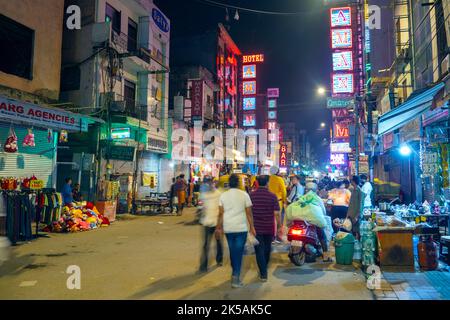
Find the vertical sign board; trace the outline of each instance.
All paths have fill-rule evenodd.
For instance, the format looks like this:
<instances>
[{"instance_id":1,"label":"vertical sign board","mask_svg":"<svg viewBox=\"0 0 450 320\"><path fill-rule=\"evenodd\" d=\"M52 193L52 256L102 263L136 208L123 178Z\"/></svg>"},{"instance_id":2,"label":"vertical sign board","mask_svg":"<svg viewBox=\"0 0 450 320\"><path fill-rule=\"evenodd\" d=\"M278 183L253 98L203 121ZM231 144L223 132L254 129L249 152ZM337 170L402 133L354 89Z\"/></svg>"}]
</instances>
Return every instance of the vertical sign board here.
<instances>
[{"instance_id":1,"label":"vertical sign board","mask_svg":"<svg viewBox=\"0 0 450 320\"><path fill-rule=\"evenodd\" d=\"M351 18L351 8L349 7L344 7L340 8L332 8L330 9L331 27L333 28L338 27L342 27L351 26L352 23Z\"/></svg>"},{"instance_id":2,"label":"vertical sign board","mask_svg":"<svg viewBox=\"0 0 450 320\"><path fill-rule=\"evenodd\" d=\"M282 168L286 168L287 166L287 148L286 144L280 144L280 150L279 163L279 167Z\"/></svg>"},{"instance_id":3,"label":"vertical sign board","mask_svg":"<svg viewBox=\"0 0 450 320\"><path fill-rule=\"evenodd\" d=\"M256 78L256 65L254 64L250 65L243 65L243 79L251 79Z\"/></svg>"},{"instance_id":4,"label":"vertical sign board","mask_svg":"<svg viewBox=\"0 0 450 320\"><path fill-rule=\"evenodd\" d=\"M202 120L203 116L203 81L201 80L192 80L191 95L192 105L191 116L192 120Z\"/></svg>"},{"instance_id":5,"label":"vertical sign board","mask_svg":"<svg viewBox=\"0 0 450 320\"><path fill-rule=\"evenodd\" d=\"M352 52L350 51L344 51L340 52L336 52L332 54L333 62L333 71L349 71L353 70L353 59Z\"/></svg>"},{"instance_id":6,"label":"vertical sign board","mask_svg":"<svg viewBox=\"0 0 450 320\"><path fill-rule=\"evenodd\" d=\"M354 93L354 78L353 74L333 74L332 78L332 82L333 94L350 94Z\"/></svg>"}]
</instances>

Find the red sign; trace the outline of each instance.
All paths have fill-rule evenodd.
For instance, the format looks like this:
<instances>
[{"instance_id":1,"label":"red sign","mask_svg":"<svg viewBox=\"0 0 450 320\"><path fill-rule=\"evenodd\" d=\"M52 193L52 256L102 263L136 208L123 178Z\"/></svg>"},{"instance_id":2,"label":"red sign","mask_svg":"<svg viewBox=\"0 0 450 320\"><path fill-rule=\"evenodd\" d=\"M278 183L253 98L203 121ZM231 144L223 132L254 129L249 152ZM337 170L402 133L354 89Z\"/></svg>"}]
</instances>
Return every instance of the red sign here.
<instances>
[{"instance_id":1,"label":"red sign","mask_svg":"<svg viewBox=\"0 0 450 320\"><path fill-rule=\"evenodd\" d=\"M243 64L252 63L260 62L264 62L264 55L262 54L255 54L253 55L244 55L243 58Z\"/></svg>"},{"instance_id":2,"label":"red sign","mask_svg":"<svg viewBox=\"0 0 450 320\"><path fill-rule=\"evenodd\" d=\"M267 91L267 97L270 98L278 98L279 96L279 88L268 88Z\"/></svg>"},{"instance_id":3,"label":"red sign","mask_svg":"<svg viewBox=\"0 0 450 320\"><path fill-rule=\"evenodd\" d=\"M351 116L346 108L340 108L338 109L332 109L332 117L333 119L338 118L344 118L351 117Z\"/></svg>"},{"instance_id":4,"label":"red sign","mask_svg":"<svg viewBox=\"0 0 450 320\"><path fill-rule=\"evenodd\" d=\"M349 138L349 131L348 124L346 123L340 122L336 122L338 123L334 123L334 128L333 132L334 134L334 138L342 139L343 138Z\"/></svg>"},{"instance_id":5,"label":"red sign","mask_svg":"<svg viewBox=\"0 0 450 320\"><path fill-rule=\"evenodd\" d=\"M192 109L191 116L193 120L198 119L202 119L203 115L203 80L193 80L192 83L191 91Z\"/></svg>"},{"instance_id":6,"label":"red sign","mask_svg":"<svg viewBox=\"0 0 450 320\"><path fill-rule=\"evenodd\" d=\"M284 144L280 144L280 153L279 166L282 167L287 167L287 146Z\"/></svg>"}]
</instances>

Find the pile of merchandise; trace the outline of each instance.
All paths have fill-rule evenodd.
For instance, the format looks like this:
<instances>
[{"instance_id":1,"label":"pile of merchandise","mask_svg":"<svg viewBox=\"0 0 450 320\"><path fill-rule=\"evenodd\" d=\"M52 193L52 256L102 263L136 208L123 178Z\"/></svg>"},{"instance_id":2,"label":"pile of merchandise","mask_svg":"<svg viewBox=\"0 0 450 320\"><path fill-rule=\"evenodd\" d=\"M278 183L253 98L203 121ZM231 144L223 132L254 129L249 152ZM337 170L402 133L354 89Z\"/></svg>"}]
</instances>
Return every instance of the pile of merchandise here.
<instances>
[{"instance_id":1,"label":"pile of merchandise","mask_svg":"<svg viewBox=\"0 0 450 320\"><path fill-rule=\"evenodd\" d=\"M47 226L42 230L45 232L59 232L57 233L66 232L75 232L86 231L99 228L100 227L105 227L110 225L109 219L101 214L93 204L88 202L85 206L63 207L63 211L61 217L56 221L52 222L52 224Z\"/></svg>"}]
</instances>

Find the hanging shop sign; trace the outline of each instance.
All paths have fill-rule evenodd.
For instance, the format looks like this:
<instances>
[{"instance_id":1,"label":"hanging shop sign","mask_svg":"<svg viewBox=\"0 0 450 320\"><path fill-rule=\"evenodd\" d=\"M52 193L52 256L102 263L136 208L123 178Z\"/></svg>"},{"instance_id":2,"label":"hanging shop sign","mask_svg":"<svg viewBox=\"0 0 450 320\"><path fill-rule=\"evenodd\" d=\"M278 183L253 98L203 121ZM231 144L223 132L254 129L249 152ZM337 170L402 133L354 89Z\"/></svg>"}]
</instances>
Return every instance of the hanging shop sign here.
<instances>
[{"instance_id":1,"label":"hanging shop sign","mask_svg":"<svg viewBox=\"0 0 450 320\"><path fill-rule=\"evenodd\" d=\"M351 153L352 151L349 142L344 142L340 143L331 143L330 145L330 149L331 153Z\"/></svg>"},{"instance_id":2,"label":"hanging shop sign","mask_svg":"<svg viewBox=\"0 0 450 320\"><path fill-rule=\"evenodd\" d=\"M256 108L256 97L247 97L243 98L243 110L255 110Z\"/></svg>"},{"instance_id":3,"label":"hanging shop sign","mask_svg":"<svg viewBox=\"0 0 450 320\"><path fill-rule=\"evenodd\" d=\"M244 81L243 84L243 95L255 95L256 93L256 81Z\"/></svg>"},{"instance_id":4,"label":"hanging shop sign","mask_svg":"<svg viewBox=\"0 0 450 320\"><path fill-rule=\"evenodd\" d=\"M333 97L327 99L327 107L328 109L347 108L353 108L355 104L355 102L353 98L337 98Z\"/></svg>"},{"instance_id":5,"label":"hanging shop sign","mask_svg":"<svg viewBox=\"0 0 450 320\"><path fill-rule=\"evenodd\" d=\"M332 109L332 118L334 119L347 118L351 117L350 113L349 112L346 108L341 108L339 109Z\"/></svg>"},{"instance_id":6,"label":"hanging shop sign","mask_svg":"<svg viewBox=\"0 0 450 320\"><path fill-rule=\"evenodd\" d=\"M88 120L79 115L59 110L42 107L37 105L0 96L0 117L12 121L25 122L37 127L40 126L45 128L49 128L63 130L88 132Z\"/></svg>"},{"instance_id":7,"label":"hanging shop sign","mask_svg":"<svg viewBox=\"0 0 450 320\"><path fill-rule=\"evenodd\" d=\"M243 64L252 63L259 63L264 62L264 54L254 54L252 55L244 55L242 58L242 60Z\"/></svg>"},{"instance_id":8,"label":"hanging shop sign","mask_svg":"<svg viewBox=\"0 0 450 320\"><path fill-rule=\"evenodd\" d=\"M429 149L424 152L423 151L422 160L422 172L423 176L433 176L439 173L441 168L440 161L439 153L432 149Z\"/></svg>"},{"instance_id":9,"label":"hanging shop sign","mask_svg":"<svg viewBox=\"0 0 450 320\"><path fill-rule=\"evenodd\" d=\"M254 114L245 114L244 117L243 122L243 126L246 127L251 127L256 125L256 118Z\"/></svg>"},{"instance_id":10,"label":"hanging shop sign","mask_svg":"<svg viewBox=\"0 0 450 320\"><path fill-rule=\"evenodd\" d=\"M352 29L348 28L344 28L346 29L335 29L331 30L331 41L332 49L343 49L352 48L353 45L352 40Z\"/></svg>"},{"instance_id":11,"label":"hanging shop sign","mask_svg":"<svg viewBox=\"0 0 450 320\"><path fill-rule=\"evenodd\" d=\"M275 99L269 99L268 102L268 107L269 109L273 109L277 108L277 100Z\"/></svg>"},{"instance_id":12,"label":"hanging shop sign","mask_svg":"<svg viewBox=\"0 0 450 320\"><path fill-rule=\"evenodd\" d=\"M251 79L256 78L256 65L254 64L250 65L244 65L243 68L243 79Z\"/></svg>"},{"instance_id":13,"label":"hanging shop sign","mask_svg":"<svg viewBox=\"0 0 450 320\"><path fill-rule=\"evenodd\" d=\"M340 153L333 153L331 154L330 155L330 164L333 165L346 165L347 163L347 159L346 154Z\"/></svg>"},{"instance_id":14,"label":"hanging shop sign","mask_svg":"<svg viewBox=\"0 0 450 320\"><path fill-rule=\"evenodd\" d=\"M111 131L111 138L114 139L129 139L131 136L131 129L129 128L112 128Z\"/></svg>"},{"instance_id":15,"label":"hanging shop sign","mask_svg":"<svg viewBox=\"0 0 450 320\"><path fill-rule=\"evenodd\" d=\"M354 78L353 74L333 74L332 79L333 94L350 94L354 92Z\"/></svg>"},{"instance_id":16,"label":"hanging shop sign","mask_svg":"<svg viewBox=\"0 0 450 320\"><path fill-rule=\"evenodd\" d=\"M333 66L333 71L346 71L353 70L353 61L352 52L350 51L344 51L340 52L336 52L332 54Z\"/></svg>"},{"instance_id":17,"label":"hanging shop sign","mask_svg":"<svg viewBox=\"0 0 450 320\"><path fill-rule=\"evenodd\" d=\"M270 98L278 98L279 96L279 88L268 88L267 91L267 97Z\"/></svg>"},{"instance_id":18,"label":"hanging shop sign","mask_svg":"<svg viewBox=\"0 0 450 320\"><path fill-rule=\"evenodd\" d=\"M166 33L169 32L170 28L170 25L168 21L165 17L163 13L156 8L153 8L152 11L152 18L157 27L162 31Z\"/></svg>"},{"instance_id":19,"label":"hanging shop sign","mask_svg":"<svg viewBox=\"0 0 450 320\"><path fill-rule=\"evenodd\" d=\"M287 167L287 146L284 144L280 144L280 152L279 167Z\"/></svg>"},{"instance_id":20,"label":"hanging shop sign","mask_svg":"<svg viewBox=\"0 0 450 320\"><path fill-rule=\"evenodd\" d=\"M349 138L350 136L349 131L349 127L347 123L341 122L336 122L335 124L334 122L333 134L334 138L339 139L345 138Z\"/></svg>"},{"instance_id":21,"label":"hanging shop sign","mask_svg":"<svg viewBox=\"0 0 450 320\"><path fill-rule=\"evenodd\" d=\"M142 175L142 186L147 187L151 187L149 188L153 189L158 187L158 173L154 172L142 172L141 177Z\"/></svg>"},{"instance_id":22,"label":"hanging shop sign","mask_svg":"<svg viewBox=\"0 0 450 320\"><path fill-rule=\"evenodd\" d=\"M331 23L331 27L341 27L350 26L352 25L351 14L351 8L349 7L343 7L341 8L331 8L330 11Z\"/></svg>"},{"instance_id":23,"label":"hanging shop sign","mask_svg":"<svg viewBox=\"0 0 450 320\"><path fill-rule=\"evenodd\" d=\"M192 82L191 93L191 99L192 103L191 110L191 116L192 120L202 120L203 114L203 80L193 80Z\"/></svg>"}]
</instances>

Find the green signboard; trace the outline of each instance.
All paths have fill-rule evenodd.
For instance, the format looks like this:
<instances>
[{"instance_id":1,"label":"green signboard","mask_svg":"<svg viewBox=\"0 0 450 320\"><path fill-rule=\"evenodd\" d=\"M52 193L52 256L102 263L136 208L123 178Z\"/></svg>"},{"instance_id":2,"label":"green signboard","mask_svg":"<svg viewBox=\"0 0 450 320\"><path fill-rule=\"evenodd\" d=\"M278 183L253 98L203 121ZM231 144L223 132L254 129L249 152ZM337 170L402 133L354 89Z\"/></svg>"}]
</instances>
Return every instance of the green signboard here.
<instances>
[{"instance_id":1,"label":"green signboard","mask_svg":"<svg viewBox=\"0 0 450 320\"><path fill-rule=\"evenodd\" d=\"M135 148L134 147L122 146L117 146L111 145L106 155L108 159L113 160L130 161L134 161Z\"/></svg>"},{"instance_id":2,"label":"green signboard","mask_svg":"<svg viewBox=\"0 0 450 320\"><path fill-rule=\"evenodd\" d=\"M327 101L327 107L328 109L347 108L353 107L355 104L355 103L354 99L350 98L328 98Z\"/></svg>"}]
</instances>

